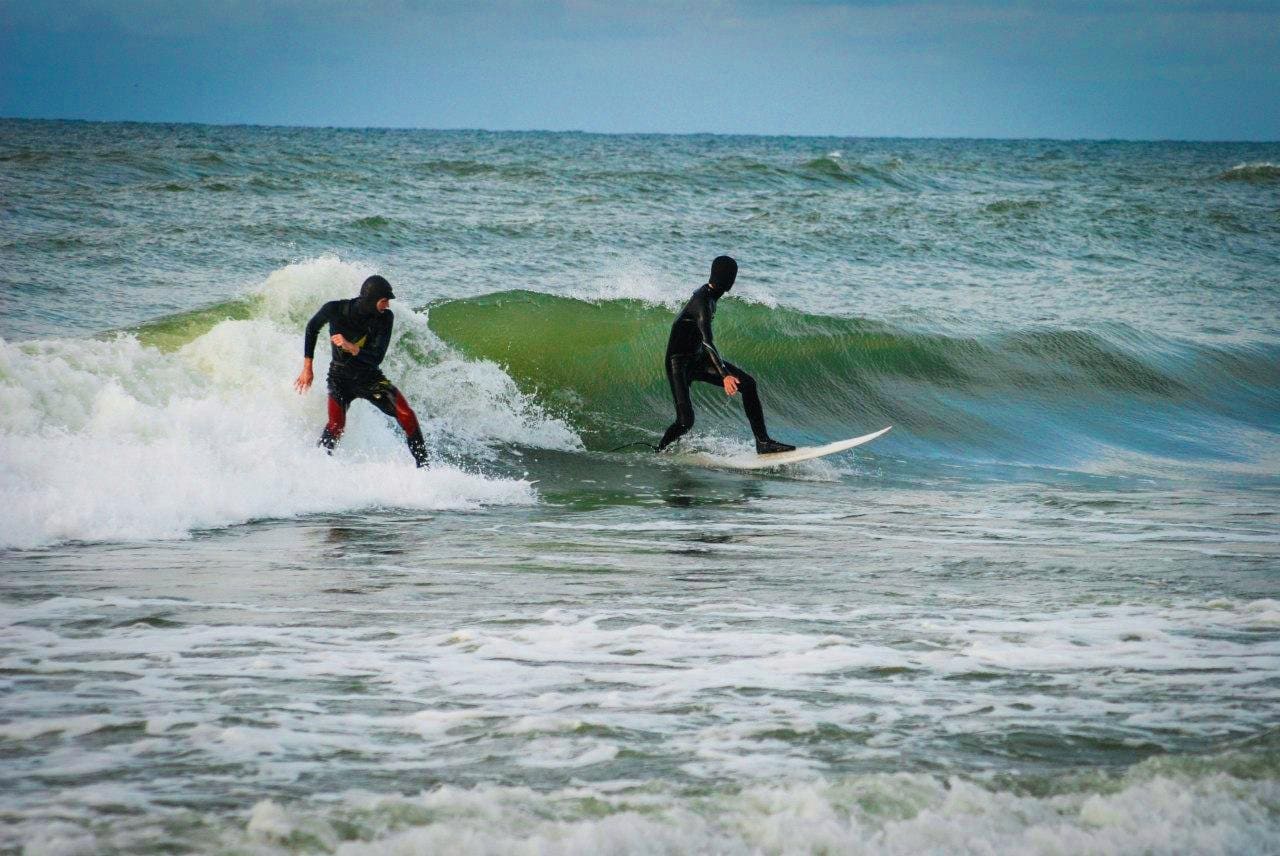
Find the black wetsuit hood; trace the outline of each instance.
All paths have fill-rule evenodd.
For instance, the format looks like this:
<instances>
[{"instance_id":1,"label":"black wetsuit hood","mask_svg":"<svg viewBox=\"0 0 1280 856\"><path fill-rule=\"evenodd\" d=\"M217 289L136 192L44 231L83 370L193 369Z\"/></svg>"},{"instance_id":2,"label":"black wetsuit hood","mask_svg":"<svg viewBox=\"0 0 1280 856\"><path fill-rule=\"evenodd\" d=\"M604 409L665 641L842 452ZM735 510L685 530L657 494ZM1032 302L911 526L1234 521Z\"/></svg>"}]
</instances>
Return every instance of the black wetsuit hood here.
<instances>
[{"instance_id":1,"label":"black wetsuit hood","mask_svg":"<svg viewBox=\"0 0 1280 856\"><path fill-rule=\"evenodd\" d=\"M394 299L395 296L389 283L385 278L379 275L372 275L363 282L356 306L363 314L371 314L376 312L376 305L382 298Z\"/></svg>"},{"instance_id":2,"label":"black wetsuit hood","mask_svg":"<svg viewBox=\"0 0 1280 856\"><path fill-rule=\"evenodd\" d=\"M719 292L728 292L732 287L736 279L738 268L736 261L730 256L719 256L713 260L710 276L708 281Z\"/></svg>"}]
</instances>

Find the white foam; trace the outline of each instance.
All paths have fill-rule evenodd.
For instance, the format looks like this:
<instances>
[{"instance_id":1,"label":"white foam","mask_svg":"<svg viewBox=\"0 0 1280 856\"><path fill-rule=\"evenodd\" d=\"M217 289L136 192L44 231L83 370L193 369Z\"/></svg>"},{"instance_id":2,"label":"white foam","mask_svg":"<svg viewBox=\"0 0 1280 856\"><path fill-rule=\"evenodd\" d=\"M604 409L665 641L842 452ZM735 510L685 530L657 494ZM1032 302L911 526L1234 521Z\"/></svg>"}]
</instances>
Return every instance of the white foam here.
<instances>
[{"instance_id":1,"label":"white foam","mask_svg":"<svg viewBox=\"0 0 1280 856\"><path fill-rule=\"evenodd\" d=\"M381 508L432 510L473 508L485 504L530 503L536 497L525 481L487 478L453 466L437 465L427 472L415 471L397 426L373 409L356 402L339 453L330 459L314 447L325 418L324 376L328 358L322 341L317 350L317 384L305 398L290 388L301 365L302 324L323 300L351 294L366 270L329 257L275 271L260 290L262 311L250 320L225 320L173 353L145 346L129 334L107 340L55 339L21 343L0 342L0 547L32 547L69 540L133 540L188 537L193 531L258 519ZM519 442L558 448L580 448L580 441L566 425L542 413L495 364L467 362L444 349L426 327L426 318L406 308L397 311L396 336L385 369L418 410L429 445L436 454L491 456L495 444Z\"/></svg>"},{"instance_id":2,"label":"white foam","mask_svg":"<svg viewBox=\"0 0 1280 856\"><path fill-rule=\"evenodd\" d=\"M82 715L70 717L48 717L0 724L0 739L23 741L48 734L59 733L66 737L75 737L89 734L104 728L126 724L131 721L122 718L99 715Z\"/></svg>"},{"instance_id":3,"label":"white foam","mask_svg":"<svg viewBox=\"0 0 1280 856\"><path fill-rule=\"evenodd\" d=\"M1260 810L1280 796L1276 778L1239 780L1199 758L1164 758L1102 788L1085 782L1077 794L1036 798L965 779L911 775L843 777L828 751L837 745L846 763L892 769L930 745L946 747L957 734L988 742L998 733L1098 734L1144 746L1167 739L1207 741L1271 728L1280 640L1254 622L1275 610L1274 600L1183 601L1155 608L1135 603L1017 612L998 605L923 610L904 602L808 605L723 591L688 611L620 602L541 607L510 603L449 613L438 600L368 603L356 624L260 603L91 595L12 604L0 634L0 668L74 682L83 699L113 698L111 714L70 714L64 687L34 685L5 710L0 739L48 741L38 760L41 774L66 779L128 774L141 794L88 789L62 795L50 808L95 830L97 850L133 850L118 824L94 824L95 805L127 803L157 825L158 797L196 782L205 788L227 766L250 771L264 801L230 833L227 848L299 848L360 852L697 852L1077 852L1176 851L1180 835L1207 852L1266 852L1280 822ZM319 794L288 803L277 796L348 766L352 773L496 770L508 781L562 782L663 770L641 786L583 785L572 789L446 788L413 798ZM42 841L43 796L11 807L27 839ZM178 611L174 625L127 621L127 617ZM146 781L158 759L180 763L180 772ZM332 704L359 681L359 707ZM47 843L85 844L71 828ZM350 842L350 823L363 824L360 845ZM953 680L977 671L1000 680Z\"/></svg>"},{"instance_id":4,"label":"white foam","mask_svg":"<svg viewBox=\"0 0 1280 856\"><path fill-rule=\"evenodd\" d=\"M1236 601L1225 599L1220 599L1209 602L1206 606L1211 609L1221 610L1228 613L1224 622L1243 628L1253 630L1263 630L1280 628L1280 600L1266 598L1249 601Z\"/></svg>"},{"instance_id":5,"label":"white foam","mask_svg":"<svg viewBox=\"0 0 1280 856\"><path fill-rule=\"evenodd\" d=\"M264 801L254 806L245 830L248 845L285 845L306 839L327 845L343 856L379 853L416 854L463 852L478 854L677 854L703 852L726 854L797 854L823 852L862 854L966 853L1101 854L1199 852L1232 853L1272 852L1280 840L1280 818L1270 809L1280 792L1275 780L1241 780L1221 772L1155 775L1141 764L1114 786L1038 797L988 788L967 780L911 774L880 774L828 781L800 781L692 796L627 787L576 787L543 793L516 787L441 788L412 797L347 794L334 807L307 809ZM360 829L359 839L339 843L338 829L354 826Z\"/></svg>"},{"instance_id":6,"label":"white foam","mask_svg":"<svg viewBox=\"0 0 1280 856\"><path fill-rule=\"evenodd\" d=\"M32 856L93 856L101 851L100 841L90 832L73 824L64 822L52 822L39 829L32 830L24 843L23 853Z\"/></svg>"}]
</instances>

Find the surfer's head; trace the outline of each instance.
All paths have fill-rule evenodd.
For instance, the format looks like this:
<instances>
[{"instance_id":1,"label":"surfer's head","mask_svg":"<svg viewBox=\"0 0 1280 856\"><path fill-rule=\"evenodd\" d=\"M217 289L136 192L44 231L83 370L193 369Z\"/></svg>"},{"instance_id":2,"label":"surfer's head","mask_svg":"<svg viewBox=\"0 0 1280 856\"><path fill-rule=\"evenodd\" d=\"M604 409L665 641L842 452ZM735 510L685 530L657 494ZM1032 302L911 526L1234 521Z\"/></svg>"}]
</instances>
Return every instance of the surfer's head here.
<instances>
[{"instance_id":1,"label":"surfer's head","mask_svg":"<svg viewBox=\"0 0 1280 856\"><path fill-rule=\"evenodd\" d=\"M738 266L735 260L728 256L719 256L713 260L709 279L709 283L719 291L726 292L730 290L735 282Z\"/></svg>"},{"instance_id":2,"label":"surfer's head","mask_svg":"<svg viewBox=\"0 0 1280 856\"><path fill-rule=\"evenodd\" d=\"M387 310L390 300L396 298L389 283L385 278L379 275L372 275L363 282L359 297L360 307L365 313L381 312Z\"/></svg>"}]
</instances>

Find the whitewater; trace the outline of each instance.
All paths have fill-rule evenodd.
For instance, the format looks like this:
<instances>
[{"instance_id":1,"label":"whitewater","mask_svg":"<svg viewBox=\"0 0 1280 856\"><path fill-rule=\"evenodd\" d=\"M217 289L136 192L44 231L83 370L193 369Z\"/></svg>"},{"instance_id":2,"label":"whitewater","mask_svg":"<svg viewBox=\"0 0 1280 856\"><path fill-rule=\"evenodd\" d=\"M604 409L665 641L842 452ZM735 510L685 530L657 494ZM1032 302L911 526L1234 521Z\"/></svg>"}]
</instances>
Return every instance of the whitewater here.
<instances>
[{"instance_id":1,"label":"whitewater","mask_svg":"<svg viewBox=\"0 0 1280 856\"><path fill-rule=\"evenodd\" d=\"M320 303L366 272L330 257L280 270L269 278L255 297L252 317L222 321L172 351L146 345L136 333L116 332L96 340L45 340L33 343L0 343L5 442L4 516L0 523L0 545L28 547L64 541L141 540L190 536L193 531L261 519L378 508L467 509L490 503L534 502L535 488L525 479L491 478L448 465L449 458L486 441L500 443L529 438L553 448L575 448L578 438L565 426L543 415L495 365L459 360L437 343L438 362L411 374L404 391L435 406L423 429L435 446L446 433L450 442L441 464L424 475L405 471L398 454L403 444L377 419L354 420L341 466L314 446L314 425L324 423L324 397L293 395L289 384L299 365L297 329ZM408 339L432 339L423 318L403 310L388 372L403 363ZM317 481L342 483L341 491L315 491ZM316 361L319 375L327 370L327 354Z\"/></svg>"},{"instance_id":2,"label":"whitewater","mask_svg":"<svg viewBox=\"0 0 1280 856\"><path fill-rule=\"evenodd\" d=\"M0 853L59 853L1267 853L1280 849L1280 151L1265 144L836 139L246 128L0 121ZM722 251L739 258L740 279L715 320L721 351L757 377L773 436L806 445L896 426L853 454L752 474L683 465L621 444L655 441L673 415L660 360L671 318ZM351 296L370 273L387 275L399 296L385 372L417 409L434 465L415 471L395 422L357 401L335 455L318 450L327 349L317 349L316 388L298 396L303 324L324 301ZM751 448L740 404L707 386L687 448L715 456Z\"/></svg>"}]
</instances>

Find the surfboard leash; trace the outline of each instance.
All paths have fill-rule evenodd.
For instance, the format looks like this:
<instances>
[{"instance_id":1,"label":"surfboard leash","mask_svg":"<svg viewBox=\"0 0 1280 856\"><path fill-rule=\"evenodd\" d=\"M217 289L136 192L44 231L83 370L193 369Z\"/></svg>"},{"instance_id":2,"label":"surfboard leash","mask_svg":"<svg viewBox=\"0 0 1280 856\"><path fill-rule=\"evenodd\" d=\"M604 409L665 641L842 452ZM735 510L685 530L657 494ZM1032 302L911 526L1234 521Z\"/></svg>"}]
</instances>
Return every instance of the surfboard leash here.
<instances>
[{"instance_id":1,"label":"surfboard leash","mask_svg":"<svg viewBox=\"0 0 1280 856\"><path fill-rule=\"evenodd\" d=\"M635 441L607 450L608 453L612 453L636 446L644 446L656 452L658 451L658 447L643 441Z\"/></svg>"}]
</instances>

